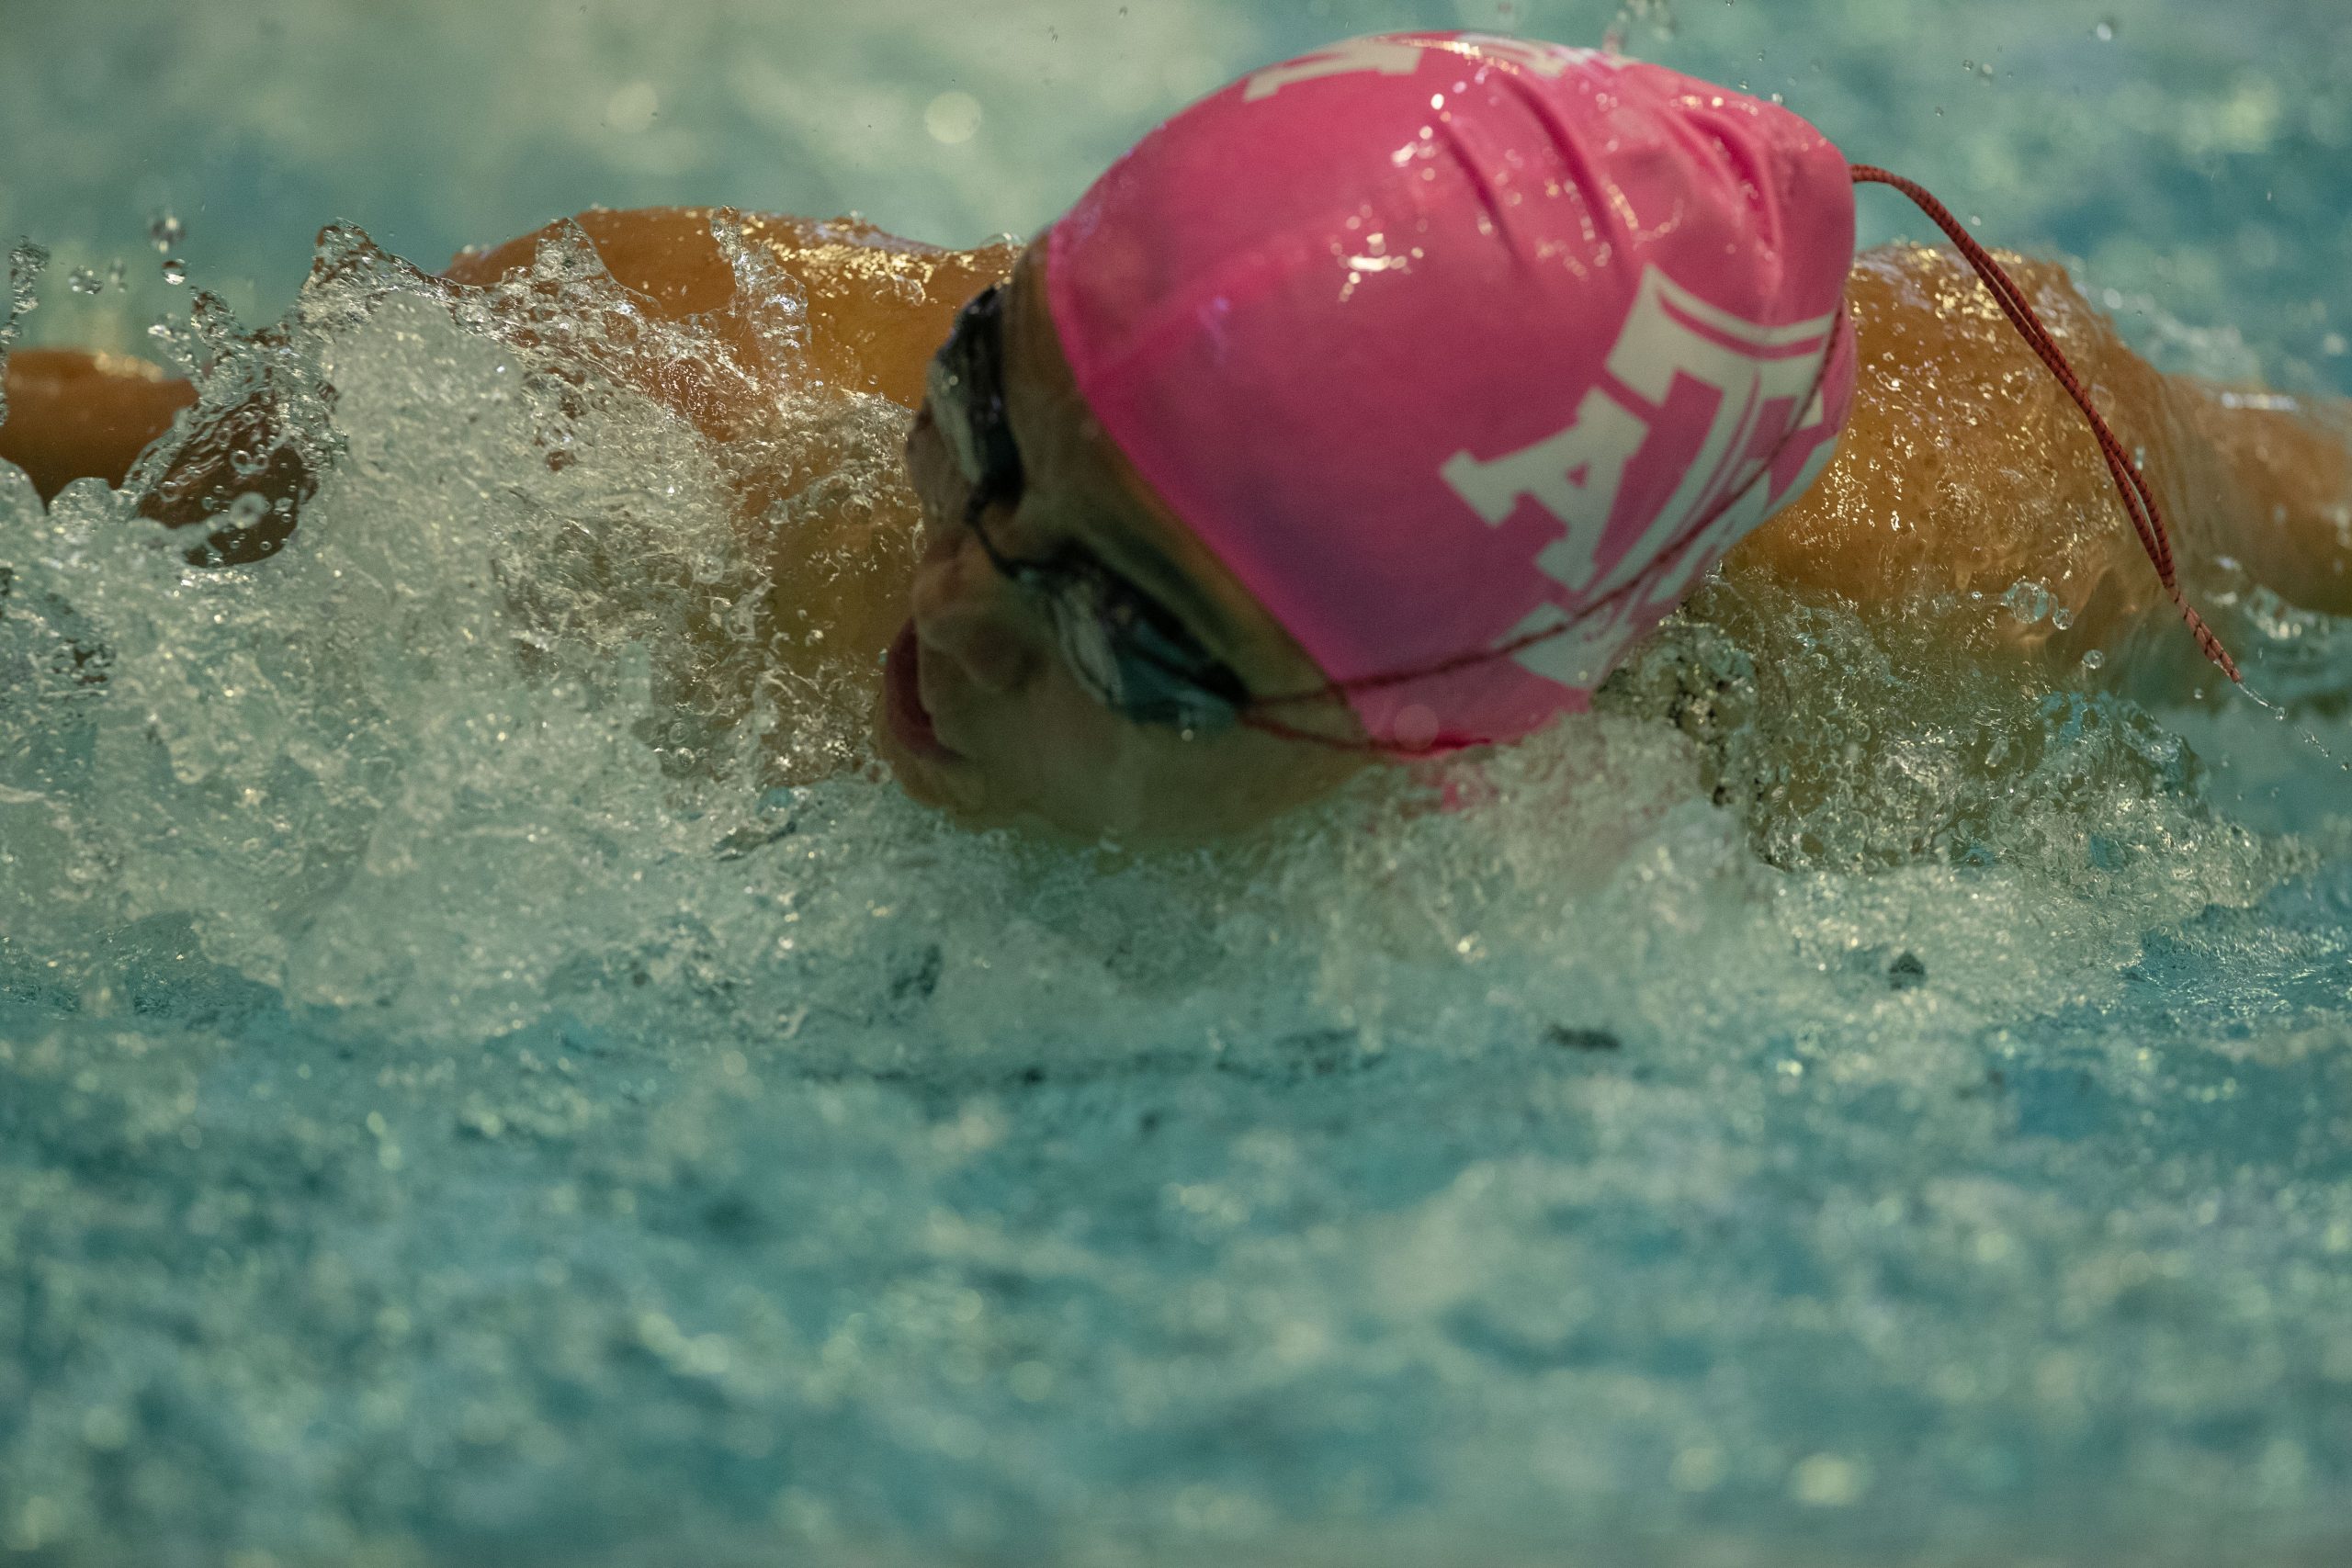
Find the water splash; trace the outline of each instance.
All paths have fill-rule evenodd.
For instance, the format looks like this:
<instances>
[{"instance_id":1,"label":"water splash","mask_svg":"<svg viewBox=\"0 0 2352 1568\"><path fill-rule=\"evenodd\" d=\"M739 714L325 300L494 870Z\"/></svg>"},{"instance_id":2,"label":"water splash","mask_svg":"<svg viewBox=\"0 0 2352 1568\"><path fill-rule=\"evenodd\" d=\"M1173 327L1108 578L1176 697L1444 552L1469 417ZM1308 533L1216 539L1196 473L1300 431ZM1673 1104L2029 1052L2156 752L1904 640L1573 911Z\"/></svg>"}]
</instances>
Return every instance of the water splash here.
<instances>
[{"instance_id":1,"label":"water splash","mask_svg":"<svg viewBox=\"0 0 2352 1568\"><path fill-rule=\"evenodd\" d=\"M201 290L167 330L200 401L119 491L83 482L47 506L0 470L0 1099L38 1179L0 1184L0 1231L25 1265L0 1297L0 1328L24 1353L14 1540L199 1539L296 1561L400 1540L441 1556L601 1551L619 1521L650 1517L716 1561L751 1534L817 1558L879 1539L914 1561L1023 1554L1072 1487L1091 1500L1069 1556L1107 1562L1157 1540L1224 1562L1362 1530L1361 1561L1436 1560L1476 1529L1555 1540L1565 1508L1605 1540L1702 1534L1729 1511L1789 1541L1850 1517L1859 1540L1924 1495L1941 1538L1965 1541L2037 1475L2113 1501L2104 1530L2152 1496L2324 1495L2311 1389L2341 1371L2343 1163L2313 1106L2337 1103L2342 877L2216 815L2199 758L2131 701L1958 666L1908 621L1716 581L1576 719L1450 778L1376 777L1249 840L1195 855L1077 849L952 829L865 772L865 672L799 664L768 552L845 519L897 549L904 410L804 381L806 301L724 222L713 231L751 298L697 322L651 320L571 230L488 289L426 276L347 226L329 230L295 310L255 330ZM740 421L721 442L645 389L684 367ZM291 496L300 519L266 558L195 565L193 538L272 528ZM167 1482L111 1507L105 1478L130 1461ZM1853 1364L1827 1396L1818 1372L1830 1337ZM107 1357L47 1353L103 1331Z\"/></svg>"},{"instance_id":2,"label":"water splash","mask_svg":"<svg viewBox=\"0 0 2352 1568\"><path fill-rule=\"evenodd\" d=\"M7 398L5 377L8 353L20 335L22 319L39 307L39 280L50 259L49 251L25 239L11 249L8 259L6 315L0 315L0 422L6 418Z\"/></svg>"},{"instance_id":3,"label":"water splash","mask_svg":"<svg viewBox=\"0 0 2352 1568\"><path fill-rule=\"evenodd\" d=\"M1409 953L1509 966L1521 998L1605 989L1638 1018L1659 1005L1604 974L1650 975L1645 951L1679 922L1719 931L1724 972L1751 985L1792 938L1778 878L1900 870L1925 910L1961 876L2015 878L2049 922L1979 933L2019 1000L2194 901L2252 897L2276 857L2203 811L2195 761L2141 713L2110 697L2030 699L1838 611L1711 590L1613 688L1601 714L1484 766L1481 811L1421 817L1412 787L1375 782L1256 846L1195 860L1074 864L944 829L870 779L869 670L791 660L795 625L767 575L779 542L850 520L851 539L903 537L860 524L907 505L897 457L905 412L806 381L806 303L764 252L722 217L713 233L740 277L739 305L684 323L647 316L575 228L559 227L526 267L483 289L425 276L345 225L323 234L309 284L286 320L252 332L201 288L166 345L198 380L199 403L116 491L75 485L44 513L24 496L0 535L29 614L12 620L34 693L0 714L16 762L0 783L36 797L0 936L104 989L106 931L163 917L189 919L207 954L304 1006L366 1010L367 1027L477 1040L560 1015L628 1019L639 1004L619 975L685 976L729 1029L764 1030L799 1011L868 1016L876 980L931 947L1000 953L956 984L1001 993L969 1013L988 1049L1048 951L1057 972L1135 976L1169 962L1213 991L1255 992L1273 931L1312 976L1279 988L1354 1028L1404 1030L1444 992L1400 981ZM643 392L684 375L752 412L720 443ZM1564 909L1578 929L1616 933L1572 962L1555 951ZM270 529L284 547L238 566L192 569ZM1053 1032L1099 1043L1102 1016L1077 1004ZM940 912L916 915L906 889L954 885ZM2095 897L2079 890L2093 840L2106 846ZM873 570L872 561L820 555L823 570ZM1194 910L1183 941L1159 910Z\"/></svg>"}]
</instances>

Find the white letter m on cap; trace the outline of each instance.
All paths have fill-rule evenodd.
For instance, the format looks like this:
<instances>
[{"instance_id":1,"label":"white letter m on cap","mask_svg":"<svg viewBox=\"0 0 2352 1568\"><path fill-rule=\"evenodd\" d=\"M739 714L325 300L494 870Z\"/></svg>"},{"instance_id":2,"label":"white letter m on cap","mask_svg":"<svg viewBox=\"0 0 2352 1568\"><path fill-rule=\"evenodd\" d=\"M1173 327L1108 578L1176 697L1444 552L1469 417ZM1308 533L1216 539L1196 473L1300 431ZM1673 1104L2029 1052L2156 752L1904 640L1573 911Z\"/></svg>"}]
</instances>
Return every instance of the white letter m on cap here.
<instances>
[{"instance_id":1,"label":"white letter m on cap","mask_svg":"<svg viewBox=\"0 0 2352 1568\"><path fill-rule=\"evenodd\" d=\"M1792 406L1815 386L1837 315L1779 327L1762 327L1706 303L1652 266L1645 268L1631 310L1606 362L1607 378L1587 391L1568 426L1527 446L1484 460L1463 449L1441 465L1440 475L1455 494L1490 525L1500 525L1529 500L1561 525L1561 533L1540 548L1532 564L1576 600L1589 604L1631 584L1702 516L1763 479L1769 458L1754 449L1767 405L1782 399L1792 416L1818 417ZM1678 378L1692 379L1718 394L1709 429L1667 500L1624 548L1604 560L1600 554L1629 464L1638 456ZM1539 643L1521 653L1520 662L1546 678L1564 679L1555 651ZM1645 600L1605 617L1634 634L1642 613L1665 609ZM1557 625L1576 617L1574 610L1551 603L1529 619ZM1727 508L1749 527L1761 517L1761 494L1756 505ZM1598 649L1572 660L1585 675ZM1727 547L1732 538L1709 538L1713 548ZM1565 637L1563 644L1596 640Z\"/></svg>"}]
</instances>

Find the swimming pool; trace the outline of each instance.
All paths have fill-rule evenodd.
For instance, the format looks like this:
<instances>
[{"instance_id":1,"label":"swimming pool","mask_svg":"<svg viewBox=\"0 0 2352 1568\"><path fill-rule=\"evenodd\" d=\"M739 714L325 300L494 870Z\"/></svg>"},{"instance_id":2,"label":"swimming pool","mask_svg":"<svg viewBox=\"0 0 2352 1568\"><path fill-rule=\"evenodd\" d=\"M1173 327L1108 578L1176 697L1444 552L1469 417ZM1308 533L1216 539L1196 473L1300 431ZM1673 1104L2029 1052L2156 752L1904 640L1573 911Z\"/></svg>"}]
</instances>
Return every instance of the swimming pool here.
<instances>
[{"instance_id":1,"label":"swimming pool","mask_svg":"<svg viewBox=\"0 0 2352 1568\"><path fill-rule=\"evenodd\" d=\"M624 397L560 414L346 235L347 281L313 294L297 368L334 378L343 452L311 547L247 571L190 578L86 490L51 511L0 490L0 1543L37 1562L2323 1562L2352 1545L2352 822L2341 628L2245 604L2234 629L2256 686L2308 700L2283 726L2233 702L2143 712L2117 698L1905 705L1902 657L1834 613L1810 613L1744 668L1830 689L1819 741L1868 759L1850 795L1759 830L1709 803L1704 750L1630 698L1502 763L1495 805L1439 814L1369 792L1227 853L1143 857L960 835L873 782L749 789L733 731L664 681L686 601L731 583L723 501L695 441ZM84 14L0 1L0 230L54 250L28 338L140 348L157 312L188 313L148 233L165 209L186 227L169 253L249 323L288 309L319 224L342 216L424 265L595 200L862 210L899 231L956 243L1042 222L1151 119L1247 65L1373 27L1467 24L1591 39L1614 5L865 6L248 6L234 22L156 5ZM1683 3L1623 19L1634 51L1789 100L1863 156L1919 176L2002 241L2077 256L2087 287L2163 364L2346 391L2352 17L2304 5ZM1951 759L1996 739L2029 760L1988 784ZM582 455L560 473L518 456L556 424ZM1902 212L1865 197L1866 233L1900 232ZM1675 680L1675 638L1632 685Z\"/></svg>"}]
</instances>

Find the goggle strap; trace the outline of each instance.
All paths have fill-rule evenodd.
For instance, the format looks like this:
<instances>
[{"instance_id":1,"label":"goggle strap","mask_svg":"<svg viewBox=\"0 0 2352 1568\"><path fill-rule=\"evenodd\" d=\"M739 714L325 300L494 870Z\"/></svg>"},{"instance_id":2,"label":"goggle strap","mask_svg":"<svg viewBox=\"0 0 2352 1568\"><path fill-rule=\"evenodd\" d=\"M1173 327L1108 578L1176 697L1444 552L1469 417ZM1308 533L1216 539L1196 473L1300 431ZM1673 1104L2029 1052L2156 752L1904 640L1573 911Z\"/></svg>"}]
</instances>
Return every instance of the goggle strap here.
<instances>
[{"instance_id":1,"label":"goggle strap","mask_svg":"<svg viewBox=\"0 0 2352 1568\"><path fill-rule=\"evenodd\" d=\"M2177 581L2167 530L2153 491L2086 393L2068 359L2012 277L1939 201L1915 182L1875 166L1856 164L1849 169L1854 184L1883 183L1905 195L1947 234L1993 295L2004 313L2084 414L2100 448L2123 505L2165 590L2183 617L2203 653L2234 682L2243 683L2238 669L2216 636L2187 601Z\"/></svg>"}]
</instances>

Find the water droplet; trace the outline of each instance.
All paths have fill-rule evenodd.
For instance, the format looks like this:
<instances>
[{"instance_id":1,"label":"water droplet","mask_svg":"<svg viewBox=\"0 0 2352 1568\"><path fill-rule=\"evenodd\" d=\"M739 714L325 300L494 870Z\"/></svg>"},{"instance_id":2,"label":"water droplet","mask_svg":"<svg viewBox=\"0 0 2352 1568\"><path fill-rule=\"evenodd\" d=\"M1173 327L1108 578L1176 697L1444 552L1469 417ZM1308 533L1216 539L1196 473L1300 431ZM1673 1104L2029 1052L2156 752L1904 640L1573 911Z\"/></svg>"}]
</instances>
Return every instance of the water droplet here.
<instances>
[{"instance_id":1,"label":"water droplet","mask_svg":"<svg viewBox=\"0 0 2352 1568\"><path fill-rule=\"evenodd\" d=\"M177 246L185 237L185 226L178 217L165 209L152 218L148 231L151 243L159 254L167 254Z\"/></svg>"},{"instance_id":2,"label":"water droplet","mask_svg":"<svg viewBox=\"0 0 2352 1568\"><path fill-rule=\"evenodd\" d=\"M2052 605L2052 596L2043 585L2030 581L2014 583L2003 595L2001 602L2019 621L2029 625L2037 623L2050 615Z\"/></svg>"},{"instance_id":3,"label":"water droplet","mask_svg":"<svg viewBox=\"0 0 2352 1568\"><path fill-rule=\"evenodd\" d=\"M607 100L605 117L607 123L624 134L640 134L650 130L659 117L661 102L657 89L650 83L639 81L626 84L616 90Z\"/></svg>"},{"instance_id":4,"label":"water droplet","mask_svg":"<svg viewBox=\"0 0 2352 1568\"><path fill-rule=\"evenodd\" d=\"M973 96L957 90L938 95L926 107L923 116L926 130L933 140L944 145L955 145L969 141L978 130L984 117L982 106Z\"/></svg>"},{"instance_id":5,"label":"water droplet","mask_svg":"<svg viewBox=\"0 0 2352 1568\"><path fill-rule=\"evenodd\" d=\"M8 349L19 334L19 320L38 305L37 282L49 259L48 252L26 239L14 247L8 254L7 287L5 298L6 312L0 314L0 368L4 368ZM7 404L5 377L0 375L0 422L6 419Z\"/></svg>"},{"instance_id":6,"label":"water droplet","mask_svg":"<svg viewBox=\"0 0 2352 1568\"><path fill-rule=\"evenodd\" d=\"M167 258L163 264L161 271L164 280L168 284L175 286L184 284L187 276L187 270L185 262L179 258Z\"/></svg>"},{"instance_id":7,"label":"water droplet","mask_svg":"<svg viewBox=\"0 0 2352 1568\"><path fill-rule=\"evenodd\" d=\"M16 319L30 312L38 307L38 282L50 259L47 249L25 240L11 250L8 262L9 286L6 323L12 327Z\"/></svg>"},{"instance_id":8,"label":"water droplet","mask_svg":"<svg viewBox=\"0 0 2352 1568\"><path fill-rule=\"evenodd\" d=\"M21 318L38 306L37 282L49 259L49 252L27 240L21 242L9 252L6 295L0 301L7 308L0 316L0 368L4 368L8 350L19 334ZM5 377L0 377L0 421L6 421L7 409Z\"/></svg>"},{"instance_id":9,"label":"water droplet","mask_svg":"<svg viewBox=\"0 0 2352 1568\"><path fill-rule=\"evenodd\" d=\"M74 267L67 274L68 288L77 294L96 295L103 289L104 284L99 275L93 269L86 267Z\"/></svg>"}]
</instances>

